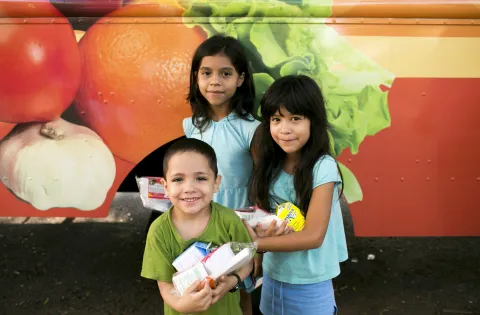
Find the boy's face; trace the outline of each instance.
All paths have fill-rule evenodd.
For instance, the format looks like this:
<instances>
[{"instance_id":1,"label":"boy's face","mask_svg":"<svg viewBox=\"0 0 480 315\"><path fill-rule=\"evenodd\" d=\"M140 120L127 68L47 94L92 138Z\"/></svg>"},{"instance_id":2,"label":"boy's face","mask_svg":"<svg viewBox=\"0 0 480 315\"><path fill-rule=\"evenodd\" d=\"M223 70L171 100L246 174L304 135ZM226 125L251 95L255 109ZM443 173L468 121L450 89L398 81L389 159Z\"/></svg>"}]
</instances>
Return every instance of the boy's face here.
<instances>
[{"instance_id":1,"label":"boy's face","mask_svg":"<svg viewBox=\"0 0 480 315\"><path fill-rule=\"evenodd\" d=\"M206 157L196 152L183 152L171 156L165 176L164 186L175 209L180 211L184 214L189 215L197 214L206 211L210 211L210 203L212 199L213 193L217 192L221 181L220 175L216 179L213 171L210 167Z\"/></svg>"}]
</instances>

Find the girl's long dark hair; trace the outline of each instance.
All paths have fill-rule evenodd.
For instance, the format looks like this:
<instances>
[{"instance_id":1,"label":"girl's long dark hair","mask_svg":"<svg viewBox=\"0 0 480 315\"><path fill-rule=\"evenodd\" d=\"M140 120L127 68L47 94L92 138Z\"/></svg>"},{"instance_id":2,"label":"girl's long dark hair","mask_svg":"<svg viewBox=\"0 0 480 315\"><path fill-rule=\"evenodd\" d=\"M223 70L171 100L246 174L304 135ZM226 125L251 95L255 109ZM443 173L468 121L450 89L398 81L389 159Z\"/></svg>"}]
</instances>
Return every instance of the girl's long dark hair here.
<instances>
[{"instance_id":1,"label":"girl's long dark hair","mask_svg":"<svg viewBox=\"0 0 480 315\"><path fill-rule=\"evenodd\" d=\"M201 93L198 86L197 77L200 65L203 58L209 56L214 56L218 54L222 54L229 58L235 69L239 75L244 74L244 80L242 85L238 87L229 104L229 112L233 111L241 118L247 120L253 109L255 100L255 92L252 72L240 42L236 38L220 35L215 35L206 40L198 47L192 60L190 78L190 84L189 93L186 100L191 104L192 114L192 119L193 125L202 131L211 121L210 105Z\"/></svg>"},{"instance_id":2,"label":"girl's long dark hair","mask_svg":"<svg viewBox=\"0 0 480 315\"><path fill-rule=\"evenodd\" d=\"M252 177L249 192L251 202L263 209L268 210L272 208L270 201L275 197L270 195L271 184L279 175L287 155L272 138L270 131L270 118L283 108L292 114L306 116L310 121L310 137L301 150L299 160L294 171L294 186L296 193L297 205L305 215L312 196L313 170L316 163L323 155L331 155L331 145L327 131L328 125L326 108L321 90L313 79L304 75L289 75L276 80L267 91L261 101L261 111L263 120L256 133L253 146L256 153L256 165Z\"/></svg>"}]
</instances>

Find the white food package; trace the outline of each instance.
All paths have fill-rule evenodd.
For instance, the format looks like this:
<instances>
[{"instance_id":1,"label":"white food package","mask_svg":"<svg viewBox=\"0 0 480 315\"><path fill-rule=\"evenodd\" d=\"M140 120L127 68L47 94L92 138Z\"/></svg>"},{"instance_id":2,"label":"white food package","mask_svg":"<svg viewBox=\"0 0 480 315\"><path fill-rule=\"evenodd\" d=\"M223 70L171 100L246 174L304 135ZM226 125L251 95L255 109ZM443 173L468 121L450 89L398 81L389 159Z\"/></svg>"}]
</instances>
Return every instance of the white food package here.
<instances>
[{"instance_id":1,"label":"white food package","mask_svg":"<svg viewBox=\"0 0 480 315\"><path fill-rule=\"evenodd\" d=\"M175 289L172 292L173 295L181 296L189 286L198 280L209 283L209 280L216 282L219 277L227 275L249 264L256 252L257 248L255 243L246 243L230 242L217 247L212 247L212 251L200 261L187 269L181 271L174 274L172 280Z\"/></svg>"},{"instance_id":2,"label":"white food package","mask_svg":"<svg viewBox=\"0 0 480 315\"><path fill-rule=\"evenodd\" d=\"M172 205L165 190L160 181L161 177L136 177L136 180L142 202L144 207L150 209L163 212L167 211Z\"/></svg>"},{"instance_id":3,"label":"white food package","mask_svg":"<svg viewBox=\"0 0 480 315\"><path fill-rule=\"evenodd\" d=\"M238 216L245 220L250 226L254 228L258 225L264 230L267 230L272 222L272 221L276 221L276 228L279 228L284 221L276 216L256 207L248 207L246 208L236 209L235 212Z\"/></svg>"},{"instance_id":4,"label":"white food package","mask_svg":"<svg viewBox=\"0 0 480 315\"><path fill-rule=\"evenodd\" d=\"M172 282L176 291L175 294L180 296L184 295L185 290L193 284L197 280L201 281L205 279L208 275L207 271L205 269L204 265L200 262L193 266L181 272L175 273L172 278Z\"/></svg>"}]
</instances>

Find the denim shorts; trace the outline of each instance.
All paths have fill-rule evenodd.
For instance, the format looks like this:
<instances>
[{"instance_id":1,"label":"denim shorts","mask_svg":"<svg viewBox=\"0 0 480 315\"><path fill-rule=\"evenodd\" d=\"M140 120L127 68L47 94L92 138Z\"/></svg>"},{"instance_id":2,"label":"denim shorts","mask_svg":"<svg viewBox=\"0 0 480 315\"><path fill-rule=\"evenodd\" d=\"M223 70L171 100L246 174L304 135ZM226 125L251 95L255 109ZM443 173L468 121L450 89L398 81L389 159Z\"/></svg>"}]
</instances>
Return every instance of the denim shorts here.
<instances>
[{"instance_id":1,"label":"denim shorts","mask_svg":"<svg viewBox=\"0 0 480 315\"><path fill-rule=\"evenodd\" d=\"M333 315L337 314L337 309L334 294L333 284L331 280L325 281L319 283L298 285L300 284L291 284L274 280L264 273L261 293L260 310L264 315Z\"/></svg>"}]
</instances>

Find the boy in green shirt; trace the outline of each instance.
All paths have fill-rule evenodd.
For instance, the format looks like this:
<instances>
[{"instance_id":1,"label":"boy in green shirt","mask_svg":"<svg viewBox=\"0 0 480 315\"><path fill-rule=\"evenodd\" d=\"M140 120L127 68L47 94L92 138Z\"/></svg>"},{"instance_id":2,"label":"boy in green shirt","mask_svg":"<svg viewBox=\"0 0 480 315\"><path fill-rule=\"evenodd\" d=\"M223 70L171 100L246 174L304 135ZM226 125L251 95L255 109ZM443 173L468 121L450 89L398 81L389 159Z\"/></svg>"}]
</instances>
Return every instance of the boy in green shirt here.
<instances>
[{"instance_id":1,"label":"boy in green shirt","mask_svg":"<svg viewBox=\"0 0 480 315\"><path fill-rule=\"evenodd\" d=\"M164 315L195 313L213 315L241 315L240 298L238 290L239 280L243 281L252 271L252 263L229 275L218 279L216 288L212 289L207 285L197 293L198 281L190 286L182 296L171 294L174 287L172 283L172 276L176 272L171 262L192 244L196 242L212 243L212 246L219 246L229 242L237 242L248 243L251 239L242 221L235 212L212 201L213 194L217 191L222 177L218 174L216 156L214 150L206 143L196 139L190 138L178 141L169 148L164 158L163 167L165 178L163 184L173 205L166 213L155 220L150 227L147 237L141 276L157 281L161 295L164 301Z\"/></svg>"}]
</instances>

